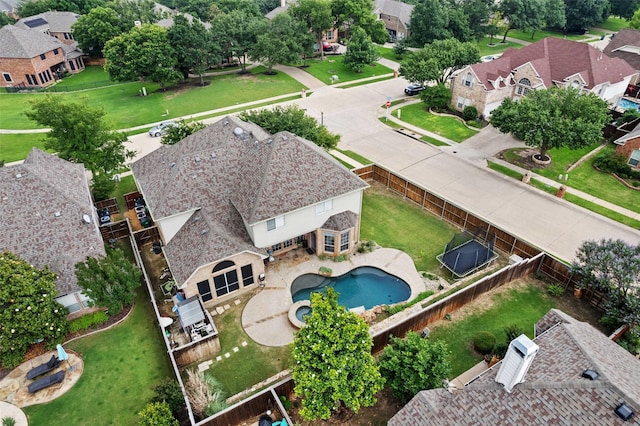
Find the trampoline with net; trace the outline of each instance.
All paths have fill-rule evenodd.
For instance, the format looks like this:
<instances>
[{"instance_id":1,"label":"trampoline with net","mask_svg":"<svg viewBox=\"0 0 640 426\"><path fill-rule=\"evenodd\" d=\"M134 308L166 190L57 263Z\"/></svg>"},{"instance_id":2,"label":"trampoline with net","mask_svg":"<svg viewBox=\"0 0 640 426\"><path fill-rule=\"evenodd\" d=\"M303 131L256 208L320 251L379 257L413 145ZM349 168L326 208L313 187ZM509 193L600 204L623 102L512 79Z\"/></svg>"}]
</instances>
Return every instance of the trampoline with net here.
<instances>
[{"instance_id":1,"label":"trampoline with net","mask_svg":"<svg viewBox=\"0 0 640 426\"><path fill-rule=\"evenodd\" d=\"M443 253L437 256L437 260L441 263L441 267L446 267L452 274L455 278L462 278L486 266L498 257L498 254L493 250L495 242L495 234L491 234L479 232L473 232L467 231L455 235L449 243L447 244Z\"/></svg>"}]
</instances>

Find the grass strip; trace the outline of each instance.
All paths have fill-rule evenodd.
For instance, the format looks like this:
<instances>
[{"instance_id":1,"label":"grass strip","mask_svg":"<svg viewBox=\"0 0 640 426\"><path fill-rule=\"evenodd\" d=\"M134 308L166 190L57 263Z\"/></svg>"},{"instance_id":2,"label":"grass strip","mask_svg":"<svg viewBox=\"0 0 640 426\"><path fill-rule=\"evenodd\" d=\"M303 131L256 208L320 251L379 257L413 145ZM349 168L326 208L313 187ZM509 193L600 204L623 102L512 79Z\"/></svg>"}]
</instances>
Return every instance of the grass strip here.
<instances>
[{"instance_id":1,"label":"grass strip","mask_svg":"<svg viewBox=\"0 0 640 426\"><path fill-rule=\"evenodd\" d=\"M361 164L366 165L374 163L361 155L349 150L343 150L336 148L336 152L337 151L360 163Z\"/></svg>"},{"instance_id":2,"label":"grass strip","mask_svg":"<svg viewBox=\"0 0 640 426\"><path fill-rule=\"evenodd\" d=\"M357 81L353 83L339 86L340 87L337 88L346 89L359 86L377 82L393 79L395 77L392 75L389 75L385 76L380 76L382 77L366 80Z\"/></svg>"},{"instance_id":3,"label":"grass strip","mask_svg":"<svg viewBox=\"0 0 640 426\"><path fill-rule=\"evenodd\" d=\"M432 137L426 135L424 136L423 136L419 139L421 140L435 146L448 146L450 145L445 142L441 141Z\"/></svg>"}]
</instances>

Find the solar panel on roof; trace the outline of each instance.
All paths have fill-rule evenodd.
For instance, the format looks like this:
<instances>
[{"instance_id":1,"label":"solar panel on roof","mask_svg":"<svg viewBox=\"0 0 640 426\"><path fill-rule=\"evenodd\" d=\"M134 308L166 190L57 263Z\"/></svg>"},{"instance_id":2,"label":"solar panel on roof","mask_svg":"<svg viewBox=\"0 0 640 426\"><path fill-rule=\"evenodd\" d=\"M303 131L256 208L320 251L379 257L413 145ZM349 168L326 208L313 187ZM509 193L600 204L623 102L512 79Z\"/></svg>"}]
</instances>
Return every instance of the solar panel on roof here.
<instances>
[{"instance_id":1,"label":"solar panel on roof","mask_svg":"<svg viewBox=\"0 0 640 426\"><path fill-rule=\"evenodd\" d=\"M43 18L37 18L29 21L25 21L24 23L27 27L32 28L48 24L48 22Z\"/></svg>"}]
</instances>

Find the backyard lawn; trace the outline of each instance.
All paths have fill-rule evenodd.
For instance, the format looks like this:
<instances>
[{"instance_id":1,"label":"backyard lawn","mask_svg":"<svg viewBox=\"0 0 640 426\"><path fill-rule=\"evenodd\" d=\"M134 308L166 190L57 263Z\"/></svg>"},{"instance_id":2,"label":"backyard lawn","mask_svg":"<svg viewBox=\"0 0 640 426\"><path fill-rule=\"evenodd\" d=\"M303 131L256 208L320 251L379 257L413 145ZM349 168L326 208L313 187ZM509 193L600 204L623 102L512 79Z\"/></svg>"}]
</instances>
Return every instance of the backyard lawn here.
<instances>
[{"instance_id":1,"label":"backyard lawn","mask_svg":"<svg viewBox=\"0 0 640 426\"><path fill-rule=\"evenodd\" d=\"M628 27L630 23L623 18L616 17L610 16L606 21L596 26L599 28L615 32L620 30L620 29Z\"/></svg>"},{"instance_id":2,"label":"backyard lawn","mask_svg":"<svg viewBox=\"0 0 640 426\"><path fill-rule=\"evenodd\" d=\"M492 41L490 37L486 36L484 38L477 42L477 46L480 52L481 57L489 55L498 55L503 53L507 48L512 47L517 49L523 47L524 45L519 43L508 41L502 44L502 38L498 36L494 37Z\"/></svg>"},{"instance_id":3,"label":"backyard lawn","mask_svg":"<svg viewBox=\"0 0 640 426\"><path fill-rule=\"evenodd\" d=\"M418 127L440 135L456 142L461 142L476 134L477 131L469 128L462 123L459 119L451 116L442 116L432 114L426 110L424 103L420 102L401 107L401 120Z\"/></svg>"},{"instance_id":4,"label":"backyard lawn","mask_svg":"<svg viewBox=\"0 0 640 426\"><path fill-rule=\"evenodd\" d=\"M290 93L299 93L303 86L294 79L283 73L272 76L264 75L264 67L255 67L249 74L243 75L236 74L215 76L205 78L210 84L204 87L198 87L191 84L178 84L171 87L165 92L159 92L157 83L128 83L115 86L83 91L79 93L55 93L50 95L66 99L76 99L84 96L93 106L102 106L107 113L106 118L116 129L122 129L186 115ZM39 94L0 94L0 129L28 129L37 128L36 124L24 116L23 112L29 108L29 101L44 95ZM141 87L145 87L149 96L139 96Z\"/></svg>"},{"instance_id":5,"label":"backyard lawn","mask_svg":"<svg viewBox=\"0 0 640 426\"><path fill-rule=\"evenodd\" d=\"M44 145L45 133L24 133L22 134L0 134L0 159L8 163L20 160L24 160L32 147L36 147L44 151Z\"/></svg>"},{"instance_id":6,"label":"backyard lawn","mask_svg":"<svg viewBox=\"0 0 640 426\"><path fill-rule=\"evenodd\" d=\"M372 65L366 66L361 73L357 73L349 69L343 64L344 55L333 55L326 56L324 60L316 59L312 59L308 60L309 67L303 69L308 73L327 84L331 84L331 78L335 75L339 77L337 83L339 83L377 76L380 77L386 74L393 73L393 70L377 63Z\"/></svg>"},{"instance_id":7,"label":"backyard lawn","mask_svg":"<svg viewBox=\"0 0 640 426\"><path fill-rule=\"evenodd\" d=\"M533 43L548 37L564 38L576 41L586 40L595 36L600 36L602 33L595 31L590 34L569 34L565 36L561 31L545 30L537 30L534 32L518 30L510 30L506 36L509 37L521 40L526 42ZM501 41L504 34L500 34L496 37Z\"/></svg>"},{"instance_id":8,"label":"backyard lawn","mask_svg":"<svg viewBox=\"0 0 640 426\"><path fill-rule=\"evenodd\" d=\"M85 425L89 426L110 425L118 426L138 424L137 414L149 401L153 395L152 388L168 377L173 377L164 345L145 291L142 287L138 292L135 309L124 322L114 328L68 343L65 347L81 354L84 364L84 372L78 382L70 391L48 404L33 406L24 409L29 418L29 424L35 426L56 425Z\"/></svg>"}]
</instances>

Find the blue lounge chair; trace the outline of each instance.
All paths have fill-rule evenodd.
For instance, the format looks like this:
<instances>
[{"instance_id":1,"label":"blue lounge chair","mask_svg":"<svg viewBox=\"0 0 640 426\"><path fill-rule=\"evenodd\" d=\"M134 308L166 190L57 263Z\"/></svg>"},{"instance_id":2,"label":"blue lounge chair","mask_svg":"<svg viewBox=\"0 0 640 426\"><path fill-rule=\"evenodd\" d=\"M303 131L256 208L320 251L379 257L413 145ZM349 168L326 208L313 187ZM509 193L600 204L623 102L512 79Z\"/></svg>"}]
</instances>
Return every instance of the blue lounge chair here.
<instances>
[{"instance_id":1,"label":"blue lounge chair","mask_svg":"<svg viewBox=\"0 0 640 426\"><path fill-rule=\"evenodd\" d=\"M51 371L57 367L62 362L54 355L52 355L50 360L47 362L37 366L31 369L26 375L26 379L34 379L39 376L47 373Z\"/></svg>"},{"instance_id":2,"label":"blue lounge chair","mask_svg":"<svg viewBox=\"0 0 640 426\"><path fill-rule=\"evenodd\" d=\"M65 376L65 372L66 371L62 370L58 372L44 377L35 381L28 386L28 390L30 393L34 393L38 391L46 388L55 384L62 382Z\"/></svg>"}]
</instances>

